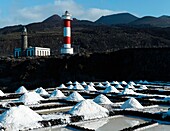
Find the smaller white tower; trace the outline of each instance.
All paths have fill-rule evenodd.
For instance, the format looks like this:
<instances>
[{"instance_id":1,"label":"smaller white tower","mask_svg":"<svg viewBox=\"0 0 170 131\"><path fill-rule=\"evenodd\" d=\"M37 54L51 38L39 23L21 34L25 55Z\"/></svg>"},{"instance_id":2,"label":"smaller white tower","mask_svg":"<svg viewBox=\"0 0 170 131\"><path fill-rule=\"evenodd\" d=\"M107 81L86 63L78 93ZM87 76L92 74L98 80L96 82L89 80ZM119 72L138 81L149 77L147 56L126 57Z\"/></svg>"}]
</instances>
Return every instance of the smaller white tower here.
<instances>
[{"instance_id":1,"label":"smaller white tower","mask_svg":"<svg viewBox=\"0 0 170 131\"><path fill-rule=\"evenodd\" d=\"M71 20L71 15L67 10L63 16L62 14L62 16L64 23L64 31L63 29L64 35L64 44L62 48L61 49L61 53L62 55L73 54L73 48L71 48L71 24L72 18Z\"/></svg>"}]
</instances>

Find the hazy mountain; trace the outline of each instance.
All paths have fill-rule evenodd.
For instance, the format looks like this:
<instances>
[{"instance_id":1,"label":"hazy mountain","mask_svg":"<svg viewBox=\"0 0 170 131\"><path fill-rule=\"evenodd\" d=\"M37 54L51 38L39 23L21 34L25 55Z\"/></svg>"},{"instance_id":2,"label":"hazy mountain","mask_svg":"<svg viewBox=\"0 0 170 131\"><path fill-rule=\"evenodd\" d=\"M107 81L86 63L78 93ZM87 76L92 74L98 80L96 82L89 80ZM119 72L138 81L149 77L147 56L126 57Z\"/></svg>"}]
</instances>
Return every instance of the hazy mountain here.
<instances>
[{"instance_id":1,"label":"hazy mountain","mask_svg":"<svg viewBox=\"0 0 170 131\"><path fill-rule=\"evenodd\" d=\"M115 24L113 25L118 24L127 24L138 19L139 18L129 13L119 13L121 14L116 14L104 16L100 17L99 19L95 21L95 23L106 24L106 25L110 25Z\"/></svg>"},{"instance_id":2,"label":"hazy mountain","mask_svg":"<svg viewBox=\"0 0 170 131\"><path fill-rule=\"evenodd\" d=\"M170 17L168 16L155 17L151 16L147 16L140 18L130 23L132 25L144 25L148 26L163 27L170 27Z\"/></svg>"}]
</instances>

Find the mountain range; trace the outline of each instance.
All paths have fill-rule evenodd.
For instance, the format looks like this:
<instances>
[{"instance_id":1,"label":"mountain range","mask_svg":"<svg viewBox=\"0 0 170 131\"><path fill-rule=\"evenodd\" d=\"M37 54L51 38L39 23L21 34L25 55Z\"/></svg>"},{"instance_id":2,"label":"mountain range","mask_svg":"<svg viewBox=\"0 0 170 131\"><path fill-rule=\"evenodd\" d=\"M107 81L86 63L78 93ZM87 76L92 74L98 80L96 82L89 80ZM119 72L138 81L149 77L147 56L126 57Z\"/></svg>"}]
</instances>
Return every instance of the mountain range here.
<instances>
[{"instance_id":1,"label":"mountain range","mask_svg":"<svg viewBox=\"0 0 170 131\"><path fill-rule=\"evenodd\" d=\"M79 20L73 17L72 28L72 42L76 52L108 52L121 49L128 48L159 48L170 47L170 16L163 16L157 17L147 16L140 18L136 16L129 13L121 13L119 14L115 14L101 17L97 20L93 22L86 20ZM63 37L62 33L63 31L63 23L61 17L55 14L41 22L24 25L27 27L29 36L29 45L34 46L50 47L54 55L58 54L59 50L62 45ZM15 26L11 26L5 27L0 29L0 55L12 55L13 49L16 47L20 47L21 44L20 39L20 33L23 25L17 25Z\"/></svg>"},{"instance_id":2,"label":"mountain range","mask_svg":"<svg viewBox=\"0 0 170 131\"><path fill-rule=\"evenodd\" d=\"M129 13L119 13L121 14L116 14L105 16L100 17L99 19L95 21L95 23L99 23L107 25L125 24L133 26L145 26L162 27L170 27L170 16L162 15L164 16L157 17L149 16L145 16L141 18L137 17L136 16Z\"/></svg>"}]
</instances>

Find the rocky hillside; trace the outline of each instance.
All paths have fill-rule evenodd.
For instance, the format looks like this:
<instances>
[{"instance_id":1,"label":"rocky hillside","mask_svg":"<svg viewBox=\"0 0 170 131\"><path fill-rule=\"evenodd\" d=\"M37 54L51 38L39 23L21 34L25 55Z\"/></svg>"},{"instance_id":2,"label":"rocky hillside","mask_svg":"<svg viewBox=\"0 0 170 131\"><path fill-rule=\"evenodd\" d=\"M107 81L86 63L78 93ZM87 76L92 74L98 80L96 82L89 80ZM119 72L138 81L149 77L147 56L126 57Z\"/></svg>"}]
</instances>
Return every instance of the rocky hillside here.
<instances>
[{"instance_id":1,"label":"rocky hillside","mask_svg":"<svg viewBox=\"0 0 170 131\"><path fill-rule=\"evenodd\" d=\"M30 89L42 86L43 87L54 87L64 82L68 82L69 80L82 82L83 81L107 81L105 80L111 81L116 80L120 81L125 80L125 81L136 80L161 81L170 81L170 60L169 62L170 54L170 49L127 49L123 50L110 53L98 53L83 55L75 55L75 56L60 58L62 57L44 58L28 59L24 60L16 59L10 59L0 60L0 85L1 85L0 89L2 89L10 92L16 90L19 86L23 85Z\"/></svg>"}]
</instances>

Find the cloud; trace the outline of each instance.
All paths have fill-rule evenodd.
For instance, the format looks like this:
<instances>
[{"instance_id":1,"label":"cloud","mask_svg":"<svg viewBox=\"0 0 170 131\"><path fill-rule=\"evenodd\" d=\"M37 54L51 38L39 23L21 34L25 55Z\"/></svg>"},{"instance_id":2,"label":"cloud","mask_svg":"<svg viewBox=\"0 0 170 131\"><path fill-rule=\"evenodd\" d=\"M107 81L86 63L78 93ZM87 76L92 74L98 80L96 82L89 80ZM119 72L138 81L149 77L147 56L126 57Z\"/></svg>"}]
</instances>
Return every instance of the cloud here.
<instances>
[{"instance_id":1,"label":"cloud","mask_svg":"<svg viewBox=\"0 0 170 131\"><path fill-rule=\"evenodd\" d=\"M73 17L81 20L84 19L94 21L98 19L98 18L102 16L107 15L123 12L125 11L114 11L106 9L94 8L85 8L81 5L75 2L75 0L54 0L53 3L50 3L45 5L29 7L22 8L18 8L14 10L11 14L13 15L7 17L2 20L0 20L0 27L5 26L9 24L26 24L34 22L38 22L42 21L47 18L54 14L57 14L61 16L67 9L73 16Z\"/></svg>"}]
</instances>

